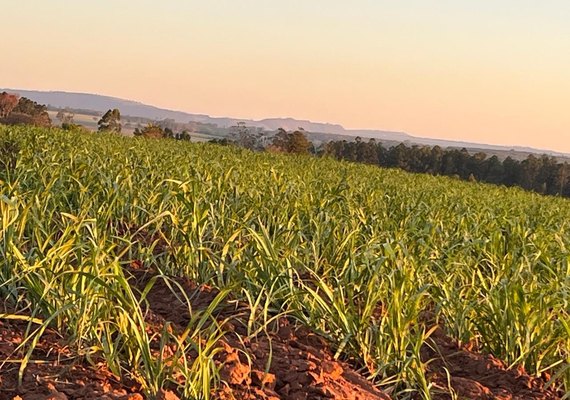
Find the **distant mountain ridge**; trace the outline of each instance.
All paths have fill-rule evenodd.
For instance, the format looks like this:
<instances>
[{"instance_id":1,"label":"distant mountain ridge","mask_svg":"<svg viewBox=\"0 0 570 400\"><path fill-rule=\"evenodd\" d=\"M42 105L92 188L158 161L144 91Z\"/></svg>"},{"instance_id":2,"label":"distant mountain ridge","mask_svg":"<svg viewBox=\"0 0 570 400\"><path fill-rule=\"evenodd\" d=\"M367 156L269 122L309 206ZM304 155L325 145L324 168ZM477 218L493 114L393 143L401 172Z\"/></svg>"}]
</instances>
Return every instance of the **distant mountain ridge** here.
<instances>
[{"instance_id":1,"label":"distant mountain ridge","mask_svg":"<svg viewBox=\"0 0 570 400\"><path fill-rule=\"evenodd\" d=\"M377 130L355 130L345 129L342 125L336 124L315 122L290 118L271 118L256 120L225 117L213 117L203 114L196 114L165 109L130 100L102 95L56 91L43 91L12 89L0 89L0 92L5 91L18 94L40 103L59 108L67 107L102 112L118 107L122 115L158 120L171 119L181 123L195 122L217 125L221 127L228 127L242 121L248 125L274 131L280 128L291 130L302 128L308 132L354 137L371 138L394 142L403 142L410 145L414 144L447 147L465 148L506 152L511 151L527 153L547 154L558 157L569 158L570 154L519 146L505 146L416 137L404 132Z\"/></svg>"},{"instance_id":2,"label":"distant mountain ridge","mask_svg":"<svg viewBox=\"0 0 570 400\"><path fill-rule=\"evenodd\" d=\"M164 109L134 101L108 96L83 93L75 93L59 91L41 91L14 89L0 89L0 91L12 92L31 99L39 103L58 108L66 107L103 112L117 107L123 115L153 119L157 120L172 119L178 122L195 122L216 124L221 127L228 127L234 125L238 122L244 122L249 125L272 131L282 128L289 130L302 128L309 132L324 133L338 135L358 136L362 133L366 133L366 137L373 137L378 139L395 140L401 141L413 139L413 137L403 132L396 132L376 130L364 131L351 131L338 124L321 123L291 118L270 118L257 120L223 117L212 117L208 115L183 112Z\"/></svg>"}]
</instances>

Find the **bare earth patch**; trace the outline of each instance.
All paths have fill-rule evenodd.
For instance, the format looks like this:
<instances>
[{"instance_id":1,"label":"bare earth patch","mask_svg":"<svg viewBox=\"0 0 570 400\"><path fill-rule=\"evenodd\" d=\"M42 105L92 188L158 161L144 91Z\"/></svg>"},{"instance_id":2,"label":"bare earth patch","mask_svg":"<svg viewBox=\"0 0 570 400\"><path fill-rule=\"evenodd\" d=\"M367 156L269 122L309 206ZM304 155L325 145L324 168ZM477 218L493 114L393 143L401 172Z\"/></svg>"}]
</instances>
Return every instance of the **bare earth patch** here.
<instances>
[{"instance_id":1,"label":"bare earth patch","mask_svg":"<svg viewBox=\"0 0 570 400\"><path fill-rule=\"evenodd\" d=\"M480 354L459 346L439 329L429 338L430 346L424 346L424 361L433 360L428 367L428 378L442 389L446 389L451 386L460 399L533 400L548 400L562 398L552 390L545 389L546 379L530 377L522 368L508 370L504 362L490 355ZM453 398L448 394L441 393L433 397L437 400L445 400ZM447 374L446 369L449 373L449 379Z\"/></svg>"},{"instance_id":2,"label":"bare earth patch","mask_svg":"<svg viewBox=\"0 0 570 400\"><path fill-rule=\"evenodd\" d=\"M138 386L133 383L122 381L107 370L103 364L92 366L74 359L65 346L65 342L53 331L47 330L36 347L31 362L26 368L21 387L18 387L18 373L20 364L15 362L5 362L0 368L0 400L22 399L27 400L103 399L112 400L137 400L136 394L139 390ZM25 322L0 320L0 360L16 360L22 357L22 353L17 351L17 347L22 342L27 325Z\"/></svg>"},{"instance_id":3,"label":"bare earth patch","mask_svg":"<svg viewBox=\"0 0 570 400\"><path fill-rule=\"evenodd\" d=\"M239 316L243 309L238 303L227 301L219 306L219 317L237 316L225 327L228 331L219 343L223 350L215 357L223 383L212 397L218 399L265 399L269 400L286 399L296 400L309 399L387 400L391 398L375 387L352 367L346 363L334 360L333 351L325 340L303 327L297 326L285 318L278 319L264 332L248 340L245 327L240 321ZM0 399L49 400L82 399L139 400L144 398L138 385L121 379L108 371L103 364L92 365L73 356L65 346L65 340L49 329L43 336L33 355L34 362L27 367L21 388L17 384L19 363L7 362L0 368ZM508 399L519 400L560 399L559 395L544 388L545 380L533 378L521 370L507 370L502 362L489 355L478 354L458 346L440 331L436 331L423 350L424 361L432 360L428 365L428 378L439 387L434 399L439 400L452 399L448 389L452 387L460 399ZM179 288L158 279L147 297L150 329L158 331L165 321L172 321L178 329L190 322L188 306L177 299L183 296ZM23 338L28 323L20 321L0 320L0 356L2 360L17 359L22 356L15 351ZM176 278L184 293L190 299L192 310L204 310L218 294L216 290L184 279ZM130 269L133 279L133 285L140 289L144 288L153 275L147 271ZM177 400L176 394L164 392L161 398Z\"/></svg>"}]
</instances>

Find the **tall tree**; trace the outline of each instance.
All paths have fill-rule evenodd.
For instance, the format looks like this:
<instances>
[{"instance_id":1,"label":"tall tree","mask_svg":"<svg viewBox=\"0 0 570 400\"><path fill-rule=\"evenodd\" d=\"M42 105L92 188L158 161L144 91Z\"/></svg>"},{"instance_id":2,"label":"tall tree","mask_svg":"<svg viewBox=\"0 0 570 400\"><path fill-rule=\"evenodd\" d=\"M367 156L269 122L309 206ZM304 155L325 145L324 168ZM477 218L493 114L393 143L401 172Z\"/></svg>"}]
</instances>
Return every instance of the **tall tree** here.
<instances>
[{"instance_id":1,"label":"tall tree","mask_svg":"<svg viewBox=\"0 0 570 400\"><path fill-rule=\"evenodd\" d=\"M538 190L542 189L538 183L537 178L540 172L541 162L537 157L531 154L525 160L521 162L521 181L518 183L524 188L530 190Z\"/></svg>"},{"instance_id":2,"label":"tall tree","mask_svg":"<svg viewBox=\"0 0 570 400\"><path fill-rule=\"evenodd\" d=\"M303 132L298 130L289 135L289 153L304 154L308 153L311 147L311 143Z\"/></svg>"},{"instance_id":3,"label":"tall tree","mask_svg":"<svg viewBox=\"0 0 570 400\"><path fill-rule=\"evenodd\" d=\"M279 128L276 135L272 138L272 148L278 151L288 153L304 154L309 152L312 146L312 144L307 138L304 132L300 130L297 130L293 132L288 132L282 128Z\"/></svg>"},{"instance_id":4,"label":"tall tree","mask_svg":"<svg viewBox=\"0 0 570 400\"><path fill-rule=\"evenodd\" d=\"M277 129L277 133L273 136L272 141L272 147L279 151L286 152L288 151L288 143L289 139L288 137L288 133L285 129L281 128Z\"/></svg>"},{"instance_id":5,"label":"tall tree","mask_svg":"<svg viewBox=\"0 0 570 400\"><path fill-rule=\"evenodd\" d=\"M252 127L248 127L245 122L238 122L237 125L230 127L230 137L232 142L237 145L251 150L259 150L263 148L261 143L263 135L262 131L256 129Z\"/></svg>"},{"instance_id":6,"label":"tall tree","mask_svg":"<svg viewBox=\"0 0 570 400\"><path fill-rule=\"evenodd\" d=\"M493 157L488 158L485 162L485 166L483 167L484 173L482 178L484 181L496 184L504 183L505 173L504 164L500 161L496 155L491 156Z\"/></svg>"},{"instance_id":7,"label":"tall tree","mask_svg":"<svg viewBox=\"0 0 570 400\"><path fill-rule=\"evenodd\" d=\"M557 165L557 169L555 175L555 184L557 188L555 193L565 196L570 197L570 164L565 162Z\"/></svg>"},{"instance_id":8,"label":"tall tree","mask_svg":"<svg viewBox=\"0 0 570 400\"><path fill-rule=\"evenodd\" d=\"M398 145L390 148L388 156L388 166L393 167L400 168L408 171L408 148L403 142Z\"/></svg>"},{"instance_id":9,"label":"tall tree","mask_svg":"<svg viewBox=\"0 0 570 400\"><path fill-rule=\"evenodd\" d=\"M522 171L521 173L520 161L516 160L509 156L503 161L503 169L504 173L503 178L503 183L508 186L521 185L521 177Z\"/></svg>"},{"instance_id":10,"label":"tall tree","mask_svg":"<svg viewBox=\"0 0 570 400\"><path fill-rule=\"evenodd\" d=\"M3 91L0 95L0 118L7 117L18 104L18 95L8 93Z\"/></svg>"},{"instance_id":11,"label":"tall tree","mask_svg":"<svg viewBox=\"0 0 570 400\"><path fill-rule=\"evenodd\" d=\"M118 109L114 109L112 110L108 110L98 122L98 132L109 131L119 133L121 132L121 126L120 117L121 119L120 113Z\"/></svg>"},{"instance_id":12,"label":"tall tree","mask_svg":"<svg viewBox=\"0 0 570 400\"><path fill-rule=\"evenodd\" d=\"M357 149L356 148L358 162L372 164L374 164L378 162L376 151L376 143L375 139L371 139L367 142L360 140L355 140ZM358 136L357 139L361 139Z\"/></svg>"}]
</instances>

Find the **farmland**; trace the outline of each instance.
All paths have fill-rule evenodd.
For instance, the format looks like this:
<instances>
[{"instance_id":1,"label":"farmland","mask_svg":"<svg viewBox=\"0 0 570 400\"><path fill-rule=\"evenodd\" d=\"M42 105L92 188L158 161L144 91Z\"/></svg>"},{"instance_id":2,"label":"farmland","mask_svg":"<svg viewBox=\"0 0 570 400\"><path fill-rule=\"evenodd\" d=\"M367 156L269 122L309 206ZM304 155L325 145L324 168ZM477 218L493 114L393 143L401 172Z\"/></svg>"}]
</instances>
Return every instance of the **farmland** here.
<instances>
[{"instance_id":1,"label":"farmland","mask_svg":"<svg viewBox=\"0 0 570 400\"><path fill-rule=\"evenodd\" d=\"M312 157L261 153L209 144L135 139L106 134L77 134L50 129L0 127L0 146L15 145L19 151L3 151L0 172L0 292L3 300L2 323L25 327L22 338L0 367L25 383L28 369L37 368L42 349L42 340L52 335L65 346L68 362L92 368L103 365L109 374L125 381L151 399L170 389L183 398L223 397L233 392L237 398L270 398L294 390L294 382L281 383L277 365L289 352L282 341L285 327L294 336L313 336L323 356L331 380L337 367L358 375L374 386L366 393L382 398L377 389L394 399L465 398L461 383L470 376L457 375L442 359L442 338L474 356L491 354L506 375L512 370L525 377L529 392L512 398L556 398L570 392L570 201L561 198L542 196L517 190ZM249 365L245 370L261 372L262 378L235 378L239 368L229 368L230 363ZM276 376L276 382L266 383L265 376Z\"/></svg>"}]
</instances>

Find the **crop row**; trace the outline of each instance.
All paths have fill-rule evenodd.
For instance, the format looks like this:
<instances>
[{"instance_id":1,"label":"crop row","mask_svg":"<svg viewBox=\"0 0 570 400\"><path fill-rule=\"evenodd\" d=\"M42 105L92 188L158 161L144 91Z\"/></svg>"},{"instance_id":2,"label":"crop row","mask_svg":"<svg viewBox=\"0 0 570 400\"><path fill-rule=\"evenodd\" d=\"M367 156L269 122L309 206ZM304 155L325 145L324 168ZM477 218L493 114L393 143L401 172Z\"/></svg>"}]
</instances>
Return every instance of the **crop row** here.
<instances>
[{"instance_id":1,"label":"crop row","mask_svg":"<svg viewBox=\"0 0 570 400\"><path fill-rule=\"evenodd\" d=\"M304 156L286 156L213 145L125 138L108 134L76 134L54 130L0 127L0 145L8 143L20 149L13 161L0 164L0 294L18 306L6 319L25 313L35 318L31 323L22 370L30 358L35 341L49 325L59 329L77 354L89 358L102 357L116 374L132 374L151 396L173 381L185 396L207 398L218 377L212 358L224 327L207 323L215 307L196 314L183 335L177 336L164 331L162 341L174 343L179 352L166 362L153 352L142 306L145 297L132 288L124 268L135 260L168 276L182 276L220 288L219 302L225 295L249 303L252 316L247 322L251 335L261 332L275 315L288 315L332 342L339 358L352 359L373 381L399 399L418 394L427 399L433 390L419 352L437 323L452 337L498 357L513 365L523 365L530 374L550 373L553 384L570 393L570 201L510 189ZM191 361L173 362L189 351L196 355Z\"/></svg>"}]
</instances>

